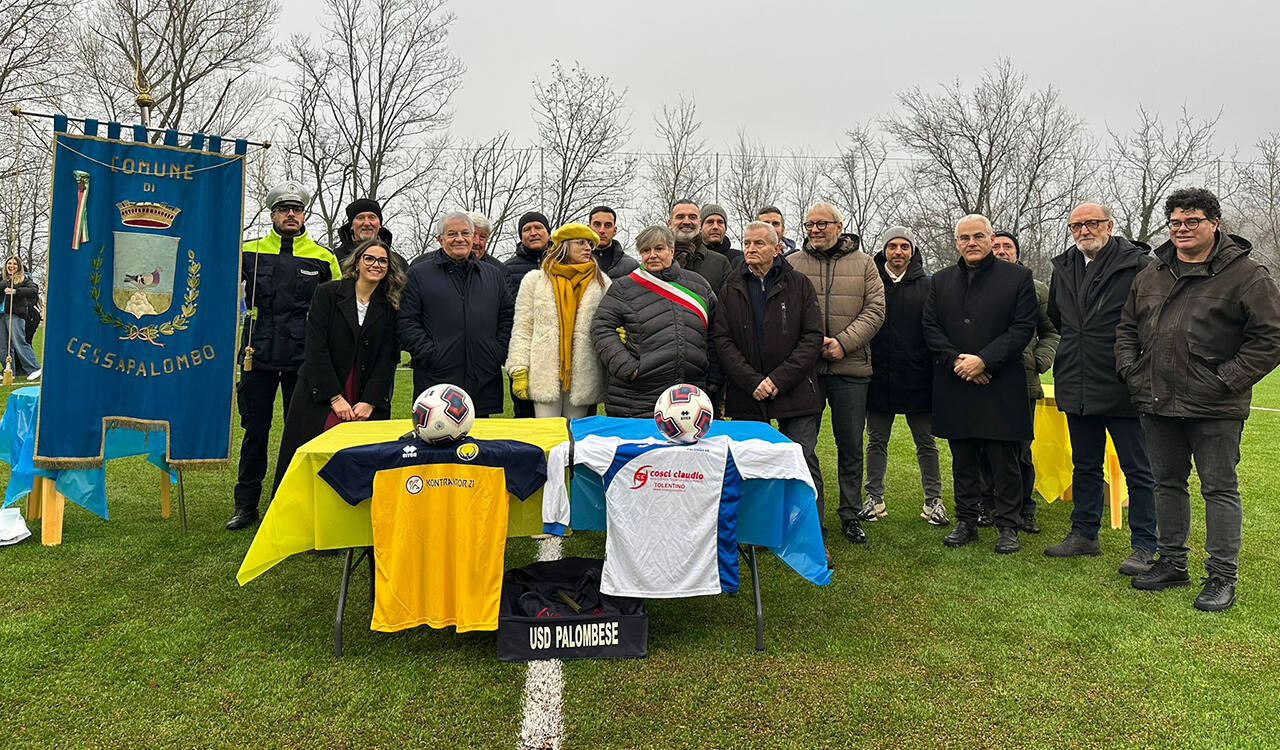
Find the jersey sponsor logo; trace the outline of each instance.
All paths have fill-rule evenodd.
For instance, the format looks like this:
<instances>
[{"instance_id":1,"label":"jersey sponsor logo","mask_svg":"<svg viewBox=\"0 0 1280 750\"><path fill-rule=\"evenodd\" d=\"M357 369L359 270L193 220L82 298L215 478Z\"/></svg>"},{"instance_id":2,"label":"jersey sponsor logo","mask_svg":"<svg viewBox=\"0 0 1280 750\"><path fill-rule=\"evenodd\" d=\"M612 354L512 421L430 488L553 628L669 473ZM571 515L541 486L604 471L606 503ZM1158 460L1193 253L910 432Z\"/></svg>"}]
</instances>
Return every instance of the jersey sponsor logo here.
<instances>
[{"instance_id":1,"label":"jersey sponsor logo","mask_svg":"<svg viewBox=\"0 0 1280 750\"><path fill-rule=\"evenodd\" d=\"M455 452L457 457L461 460L466 461L472 461L478 456L479 448L475 443L465 443L457 447Z\"/></svg>"},{"instance_id":2,"label":"jersey sponsor logo","mask_svg":"<svg viewBox=\"0 0 1280 750\"><path fill-rule=\"evenodd\" d=\"M405 488L408 493L415 495L421 492L423 488L423 481L421 477L417 475L412 475L406 481Z\"/></svg>"},{"instance_id":3,"label":"jersey sponsor logo","mask_svg":"<svg viewBox=\"0 0 1280 750\"><path fill-rule=\"evenodd\" d=\"M416 458L417 454L417 450L416 446L412 444L408 444L403 447L402 456L404 458Z\"/></svg>"},{"instance_id":4,"label":"jersey sponsor logo","mask_svg":"<svg viewBox=\"0 0 1280 750\"><path fill-rule=\"evenodd\" d=\"M645 465L638 468L635 472L633 478L633 484L631 488L633 490L642 488L646 483L648 479L648 470L652 468L651 465Z\"/></svg>"},{"instance_id":5,"label":"jersey sponsor logo","mask_svg":"<svg viewBox=\"0 0 1280 750\"><path fill-rule=\"evenodd\" d=\"M688 472L680 470L662 469L654 469L652 465L647 464L637 468L634 472L632 490L638 490L648 485L652 490L681 492L687 489L687 482L701 482L705 480L704 474L698 471ZM649 479L655 480L650 484Z\"/></svg>"}]
</instances>

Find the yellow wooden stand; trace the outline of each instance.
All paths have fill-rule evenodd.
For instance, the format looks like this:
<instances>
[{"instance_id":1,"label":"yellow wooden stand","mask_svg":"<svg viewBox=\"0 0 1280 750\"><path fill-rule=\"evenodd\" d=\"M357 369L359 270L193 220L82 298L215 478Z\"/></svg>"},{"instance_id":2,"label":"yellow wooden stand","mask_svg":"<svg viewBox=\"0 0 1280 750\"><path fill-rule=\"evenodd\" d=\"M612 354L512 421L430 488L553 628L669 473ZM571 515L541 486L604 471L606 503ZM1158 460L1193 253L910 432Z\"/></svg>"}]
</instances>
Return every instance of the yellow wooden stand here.
<instances>
[{"instance_id":1,"label":"yellow wooden stand","mask_svg":"<svg viewBox=\"0 0 1280 750\"><path fill-rule=\"evenodd\" d=\"M27 521L41 520L41 543L46 546L54 546L62 544L62 532L66 498L55 489L56 480L36 475L33 479L32 491L28 494L27 511ZM161 468L160 472L161 492L161 517L165 519L171 518L171 495L169 473ZM186 531L185 511L183 513L183 531Z\"/></svg>"}]
</instances>

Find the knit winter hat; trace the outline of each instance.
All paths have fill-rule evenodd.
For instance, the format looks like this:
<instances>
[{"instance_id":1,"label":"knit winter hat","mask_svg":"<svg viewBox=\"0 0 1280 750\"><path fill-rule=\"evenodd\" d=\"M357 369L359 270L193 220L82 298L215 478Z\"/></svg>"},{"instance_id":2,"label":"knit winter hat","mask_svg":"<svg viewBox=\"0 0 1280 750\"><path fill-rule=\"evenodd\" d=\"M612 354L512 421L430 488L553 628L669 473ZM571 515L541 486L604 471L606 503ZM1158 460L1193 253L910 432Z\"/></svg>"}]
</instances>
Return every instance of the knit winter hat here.
<instances>
[{"instance_id":1,"label":"knit winter hat","mask_svg":"<svg viewBox=\"0 0 1280 750\"><path fill-rule=\"evenodd\" d=\"M540 212L536 211L531 211L522 215L518 221L517 230L518 235L522 234L523 229L528 223L535 222L541 223L546 230L550 232L550 223L546 216Z\"/></svg>"},{"instance_id":2,"label":"knit winter hat","mask_svg":"<svg viewBox=\"0 0 1280 750\"><path fill-rule=\"evenodd\" d=\"M727 214L724 208L718 204L708 203L701 208L700 215L700 222L705 222L711 215L719 215L727 222Z\"/></svg>"},{"instance_id":3,"label":"knit winter hat","mask_svg":"<svg viewBox=\"0 0 1280 750\"><path fill-rule=\"evenodd\" d=\"M376 215L381 223L383 219L382 209L379 202L373 199L365 198L353 200L346 208L346 213L349 221L354 221L355 217L361 213L370 212Z\"/></svg>"},{"instance_id":4,"label":"knit winter hat","mask_svg":"<svg viewBox=\"0 0 1280 750\"><path fill-rule=\"evenodd\" d=\"M558 246L563 242L573 239L583 239L590 240L594 245L598 245L600 241L598 234L589 227L583 224L575 222L571 222L558 227L551 235L553 247Z\"/></svg>"},{"instance_id":5,"label":"knit winter hat","mask_svg":"<svg viewBox=\"0 0 1280 750\"><path fill-rule=\"evenodd\" d=\"M907 240L915 252L916 246L916 240L911 230L907 227L899 225L895 225L887 229L881 236L879 242L879 247L882 251L890 240L900 238Z\"/></svg>"}]
</instances>

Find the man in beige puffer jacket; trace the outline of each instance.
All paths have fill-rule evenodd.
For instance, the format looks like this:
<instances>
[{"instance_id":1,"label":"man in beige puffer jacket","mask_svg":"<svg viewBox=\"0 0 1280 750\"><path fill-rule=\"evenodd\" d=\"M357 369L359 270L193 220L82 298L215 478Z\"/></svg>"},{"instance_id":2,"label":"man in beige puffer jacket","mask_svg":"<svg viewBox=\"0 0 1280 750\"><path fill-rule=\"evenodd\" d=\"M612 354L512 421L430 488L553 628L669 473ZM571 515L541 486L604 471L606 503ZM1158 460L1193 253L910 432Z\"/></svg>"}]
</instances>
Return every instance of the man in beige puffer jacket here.
<instances>
[{"instance_id":1,"label":"man in beige puffer jacket","mask_svg":"<svg viewBox=\"0 0 1280 750\"><path fill-rule=\"evenodd\" d=\"M808 277L816 290L823 323L824 337L819 373L825 397L830 406L832 426L837 448L840 500L838 508L842 532L851 543L865 543L866 537L859 520L863 474L863 433L865 424L867 392L872 371L869 343L884 321L885 299L883 284L872 257L861 251L859 237L854 234L843 234L843 215L834 205L819 202L808 210L804 224L806 240L802 250L789 255L788 260L796 270ZM824 509L823 487L819 485L817 490L820 518Z\"/></svg>"}]
</instances>

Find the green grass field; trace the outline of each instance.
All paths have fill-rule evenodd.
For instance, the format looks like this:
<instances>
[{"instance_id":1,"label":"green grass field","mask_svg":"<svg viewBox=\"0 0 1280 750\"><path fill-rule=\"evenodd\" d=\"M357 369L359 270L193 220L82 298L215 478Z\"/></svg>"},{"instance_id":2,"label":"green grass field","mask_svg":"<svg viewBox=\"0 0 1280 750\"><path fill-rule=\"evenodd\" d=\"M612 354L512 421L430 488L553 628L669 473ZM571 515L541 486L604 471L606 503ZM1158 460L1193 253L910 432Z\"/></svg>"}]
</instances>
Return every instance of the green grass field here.
<instances>
[{"instance_id":1,"label":"green grass field","mask_svg":"<svg viewBox=\"0 0 1280 750\"><path fill-rule=\"evenodd\" d=\"M984 530L981 544L951 551L940 544L945 531L919 520L919 487L909 433L900 419L891 446L888 518L868 525L869 544L855 548L833 534L834 584L824 588L808 584L768 554L762 560L768 651L755 653L750 594L650 602L650 658L641 661L565 663L565 748L917 748L1259 748L1280 746L1280 570L1275 541L1280 535L1276 466L1280 461L1280 412L1256 412L1246 425L1240 474L1246 509L1239 603L1225 614L1209 615L1191 609L1198 586L1154 594L1135 591L1114 570L1128 551L1128 531L1103 529L1103 558L1052 560L1040 553L1067 533L1069 506L1057 502L1041 509L1042 535L1025 537L1020 554L996 556L993 530ZM225 532L235 470L187 473L189 533L159 518L158 471L136 458L108 465L110 522L69 506L62 547L43 548L36 538L0 551L0 745L15 747L513 747L518 737L525 666L496 662L492 635L418 629L389 635L368 631L367 576L355 576L343 660L330 655L340 559L297 555L242 588L234 577L252 534ZM602 556L603 535L589 532L568 539L565 554ZM1280 375L1274 374L1255 391L1255 405L1280 409ZM521 538L506 548L509 568L533 561L536 543ZM1193 575L1202 573L1203 509L1193 528ZM396 414L407 413L409 376L399 373ZM835 471L829 430L820 448L829 478ZM828 525L834 527L835 494L828 494Z\"/></svg>"}]
</instances>

